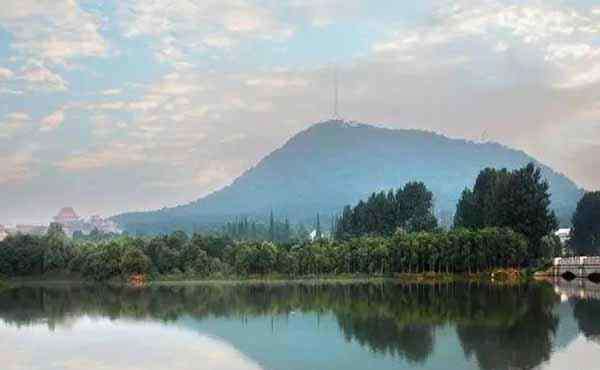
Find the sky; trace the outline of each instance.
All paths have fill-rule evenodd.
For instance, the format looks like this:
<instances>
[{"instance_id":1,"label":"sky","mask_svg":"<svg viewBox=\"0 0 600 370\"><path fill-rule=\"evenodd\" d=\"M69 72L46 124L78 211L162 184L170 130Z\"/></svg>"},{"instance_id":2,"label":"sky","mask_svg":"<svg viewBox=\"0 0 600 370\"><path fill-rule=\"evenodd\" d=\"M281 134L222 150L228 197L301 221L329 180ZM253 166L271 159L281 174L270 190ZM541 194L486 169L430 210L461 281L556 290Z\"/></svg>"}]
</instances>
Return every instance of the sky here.
<instances>
[{"instance_id":1,"label":"sky","mask_svg":"<svg viewBox=\"0 0 600 370\"><path fill-rule=\"evenodd\" d=\"M600 2L596 0L434 0L428 1L306 0L107 0L3 0L0 15L0 224L47 222L62 206L73 206L81 215L112 215L125 211L155 209L189 202L226 185L297 132L332 116L334 69L338 70L341 114L345 119L394 128L420 128L459 138L493 140L525 151L590 190L600 189Z\"/></svg>"}]
</instances>

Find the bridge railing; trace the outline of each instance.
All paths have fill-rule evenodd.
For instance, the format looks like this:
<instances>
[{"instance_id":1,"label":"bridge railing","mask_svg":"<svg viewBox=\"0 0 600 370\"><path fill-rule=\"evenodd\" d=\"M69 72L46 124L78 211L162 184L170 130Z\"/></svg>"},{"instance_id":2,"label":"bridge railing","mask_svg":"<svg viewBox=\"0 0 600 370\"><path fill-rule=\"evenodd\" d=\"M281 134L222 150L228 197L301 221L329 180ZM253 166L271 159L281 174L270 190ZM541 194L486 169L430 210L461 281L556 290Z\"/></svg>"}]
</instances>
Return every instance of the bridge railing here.
<instances>
[{"instance_id":1,"label":"bridge railing","mask_svg":"<svg viewBox=\"0 0 600 370\"><path fill-rule=\"evenodd\" d=\"M554 259L554 266L569 266L578 265L576 266L585 265L600 265L600 256L581 256L577 257L559 257Z\"/></svg>"}]
</instances>

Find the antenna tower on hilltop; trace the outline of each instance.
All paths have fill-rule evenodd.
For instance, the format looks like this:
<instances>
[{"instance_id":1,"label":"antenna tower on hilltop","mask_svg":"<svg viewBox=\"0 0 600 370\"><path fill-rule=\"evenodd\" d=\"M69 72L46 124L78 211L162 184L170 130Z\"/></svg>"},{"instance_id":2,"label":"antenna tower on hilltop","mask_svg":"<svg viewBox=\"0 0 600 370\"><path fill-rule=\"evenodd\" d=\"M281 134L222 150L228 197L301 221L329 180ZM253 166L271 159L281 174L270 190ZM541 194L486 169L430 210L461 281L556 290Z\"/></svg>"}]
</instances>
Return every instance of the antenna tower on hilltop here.
<instances>
[{"instance_id":1,"label":"antenna tower on hilltop","mask_svg":"<svg viewBox=\"0 0 600 370\"><path fill-rule=\"evenodd\" d=\"M479 141L483 142L483 143L488 141L488 134L487 130L484 130L481 136L481 140Z\"/></svg>"},{"instance_id":2,"label":"antenna tower on hilltop","mask_svg":"<svg viewBox=\"0 0 600 370\"><path fill-rule=\"evenodd\" d=\"M338 74L338 70L337 66L334 65L334 98L333 105L334 103L333 110L333 118L336 120L341 120L341 118L339 114L339 85Z\"/></svg>"}]
</instances>

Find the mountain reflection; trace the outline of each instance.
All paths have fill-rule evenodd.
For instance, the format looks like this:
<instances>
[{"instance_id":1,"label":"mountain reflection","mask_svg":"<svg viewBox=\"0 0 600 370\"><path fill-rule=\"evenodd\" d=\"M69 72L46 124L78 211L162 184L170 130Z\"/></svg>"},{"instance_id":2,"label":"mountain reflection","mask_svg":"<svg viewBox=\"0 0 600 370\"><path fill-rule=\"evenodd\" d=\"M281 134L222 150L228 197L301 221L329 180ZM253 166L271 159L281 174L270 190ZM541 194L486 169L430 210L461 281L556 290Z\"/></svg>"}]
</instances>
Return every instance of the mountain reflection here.
<instances>
[{"instance_id":1,"label":"mountain reflection","mask_svg":"<svg viewBox=\"0 0 600 370\"><path fill-rule=\"evenodd\" d=\"M435 350L437 329L450 325L455 328L465 356L476 361L481 369L533 369L549 359L554 349L559 318L555 309L561 301L550 284L535 284L515 286L498 286L467 284L424 285L374 284L361 284L319 285L301 284L283 285L234 285L156 286L142 289L106 286L27 286L11 289L0 293L0 320L17 327L44 324L51 329L68 324L72 319L85 315L116 319L151 320L170 322L187 316L199 321L211 318L245 319L260 316L283 317L299 313L333 314L341 333L347 341L357 343L375 353L381 353L397 357L417 365L425 363ZM573 300L574 314L580 329L587 337L598 341L600 337L600 322L593 316L600 311L600 300Z\"/></svg>"}]
</instances>

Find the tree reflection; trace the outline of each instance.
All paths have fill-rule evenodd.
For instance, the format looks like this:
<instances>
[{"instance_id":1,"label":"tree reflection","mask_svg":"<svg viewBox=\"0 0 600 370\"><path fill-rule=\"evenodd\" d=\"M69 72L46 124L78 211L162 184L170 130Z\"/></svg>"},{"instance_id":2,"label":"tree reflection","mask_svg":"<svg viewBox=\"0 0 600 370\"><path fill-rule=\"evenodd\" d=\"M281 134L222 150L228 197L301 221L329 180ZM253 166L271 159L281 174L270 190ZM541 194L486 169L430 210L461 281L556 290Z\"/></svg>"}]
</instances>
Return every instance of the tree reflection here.
<instances>
[{"instance_id":1,"label":"tree reflection","mask_svg":"<svg viewBox=\"0 0 600 370\"><path fill-rule=\"evenodd\" d=\"M574 316L578 324L579 329L585 336L585 337L598 343L600 343L600 321L599 317L600 311L600 301L591 299L583 299L579 300L574 300L573 307L574 305Z\"/></svg>"},{"instance_id":2,"label":"tree reflection","mask_svg":"<svg viewBox=\"0 0 600 370\"><path fill-rule=\"evenodd\" d=\"M225 285L175 286L154 286L142 289L128 287L100 286L21 287L0 292L0 318L6 323L19 326L46 323L50 328L67 323L71 318L83 315L142 320L174 321L185 315L200 320L211 318L243 318L265 316L287 316L294 312L331 313L335 318L342 334L348 341L354 341L374 352L392 355L416 364L423 364L430 356L434 349L437 328L444 325L455 325L466 356L474 356L483 369L530 369L548 359L552 349L558 319L552 311L557 299L550 285L495 286L466 284L418 285L382 284L366 284ZM594 308L580 309L581 322L591 329ZM599 334L597 323L589 333Z\"/></svg>"},{"instance_id":3,"label":"tree reflection","mask_svg":"<svg viewBox=\"0 0 600 370\"><path fill-rule=\"evenodd\" d=\"M487 325L483 323L459 325L457 331L465 352L469 356L475 356L481 369L533 369L543 362L549 359L554 343L555 333L558 326L558 320L553 311L553 306L556 301L556 297L550 289L529 288L515 290L505 293L513 295L511 301L519 305L514 307L520 313L502 325Z\"/></svg>"}]
</instances>

